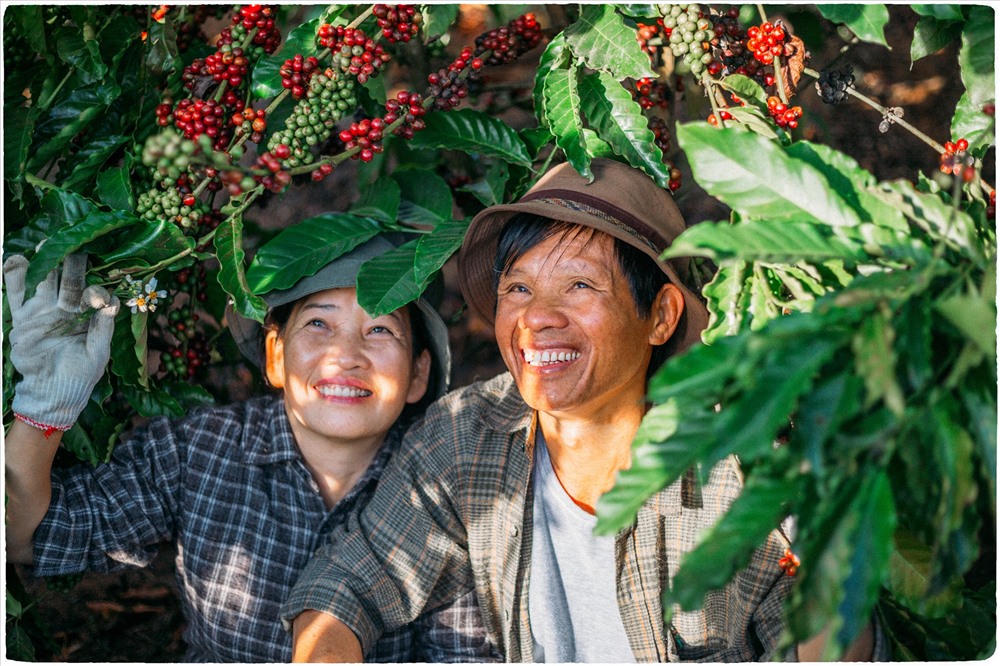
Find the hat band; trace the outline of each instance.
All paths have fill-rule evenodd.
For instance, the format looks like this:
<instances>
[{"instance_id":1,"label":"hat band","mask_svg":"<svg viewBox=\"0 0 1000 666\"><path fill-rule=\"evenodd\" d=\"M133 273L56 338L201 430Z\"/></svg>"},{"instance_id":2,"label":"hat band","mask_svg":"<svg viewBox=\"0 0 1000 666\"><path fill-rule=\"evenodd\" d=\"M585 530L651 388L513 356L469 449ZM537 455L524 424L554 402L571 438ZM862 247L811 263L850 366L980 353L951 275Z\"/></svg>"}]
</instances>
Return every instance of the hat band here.
<instances>
[{"instance_id":1,"label":"hat band","mask_svg":"<svg viewBox=\"0 0 1000 666\"><path fill-rule=\"evenodd\" d=\"M569 190L553 190L549 189L536 195L529 194L521 198L521 203L529 201L555 205L574 211L588 214L605 221L647 247L657 255L662 252L649 238L652 237L659 241L665 241L656 230L629 213L601 199Z\"/></svg>"}]
</instances>

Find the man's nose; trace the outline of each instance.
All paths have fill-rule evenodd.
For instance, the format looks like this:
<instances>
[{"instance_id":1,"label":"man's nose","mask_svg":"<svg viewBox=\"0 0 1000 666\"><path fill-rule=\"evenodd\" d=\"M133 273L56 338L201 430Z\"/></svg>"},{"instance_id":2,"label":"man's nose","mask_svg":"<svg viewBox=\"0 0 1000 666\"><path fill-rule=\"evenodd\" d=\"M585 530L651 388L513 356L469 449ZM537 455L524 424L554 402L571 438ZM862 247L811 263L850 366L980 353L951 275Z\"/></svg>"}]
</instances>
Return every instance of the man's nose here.
<instances>
[{"instance_id":1,"label":"man's nose","mask_svg":"<svg viewBox=\"0 0 1000 666\"><path fill-rule=\"evenodd\" d=\"M536 331L548 328L563 328L567 323L567 319L563 310L561 299L557 294L542 292L537 292L531 295L530 300L526 303L519 322L521 328Z\"/></svg>"}]
</instances>

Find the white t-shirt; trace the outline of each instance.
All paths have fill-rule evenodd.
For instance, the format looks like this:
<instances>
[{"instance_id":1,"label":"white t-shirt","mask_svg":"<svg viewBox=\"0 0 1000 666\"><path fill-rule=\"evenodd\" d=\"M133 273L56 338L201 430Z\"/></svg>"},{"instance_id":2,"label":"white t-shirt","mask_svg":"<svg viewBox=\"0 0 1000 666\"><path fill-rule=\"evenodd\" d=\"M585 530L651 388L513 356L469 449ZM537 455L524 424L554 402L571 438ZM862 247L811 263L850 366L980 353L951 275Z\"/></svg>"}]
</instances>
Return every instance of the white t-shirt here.
<instances>
[{"instance_id":1,"label":"white t-shirt","mask_svg":"<svg viewBox=\"0 0 1000 666\"><path fill-rule=\"evenodd\" d=\"M544 440L539 431L535 449L535 469L533 485L533 520L531 566L529 585L529 618L534 645L534 661L539 662L574 662L613 663L634 662L635 658L629 645L618 607L615 574L615 536L594 536L593 531L597 518L576 505L561 485L553 469Z\"/></svg>"}]
</instances>

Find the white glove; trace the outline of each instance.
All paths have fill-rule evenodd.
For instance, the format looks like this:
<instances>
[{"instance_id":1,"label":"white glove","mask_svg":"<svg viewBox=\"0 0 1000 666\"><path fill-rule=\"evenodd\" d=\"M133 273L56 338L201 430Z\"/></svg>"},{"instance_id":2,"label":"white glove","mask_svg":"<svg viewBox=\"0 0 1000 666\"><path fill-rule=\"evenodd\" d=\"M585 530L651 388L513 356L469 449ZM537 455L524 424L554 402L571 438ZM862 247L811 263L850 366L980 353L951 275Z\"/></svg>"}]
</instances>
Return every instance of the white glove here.
<instances>
[{"instance_id":1,"label":"white glove","mask_svg":"<svg viewBox=\"0 0 1000 666\"><path fill-rule=\"evenodd\" d=\"M35 295L25 302L25 278L28 262L22 255L13 255L2 265L12 319L10 360L23 378L17 385L12 408L21 420L47 431L70 429L86 405L95 386L103 375L109 359L115 317L119 307L118 299L99 286L85 287L86 255L70 255L65 258L57 291L57 271L53 270L37 288Z\"/></svg>"}]
</instances>

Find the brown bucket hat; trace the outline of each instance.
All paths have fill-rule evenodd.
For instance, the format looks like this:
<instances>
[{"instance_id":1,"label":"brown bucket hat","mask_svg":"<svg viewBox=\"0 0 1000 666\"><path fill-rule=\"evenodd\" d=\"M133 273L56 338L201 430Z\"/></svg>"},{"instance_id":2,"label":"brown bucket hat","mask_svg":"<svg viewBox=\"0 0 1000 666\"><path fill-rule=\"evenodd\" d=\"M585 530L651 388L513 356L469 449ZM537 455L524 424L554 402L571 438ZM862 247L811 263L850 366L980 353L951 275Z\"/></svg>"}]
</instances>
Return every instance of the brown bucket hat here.
<instances>
[{"instance_id":1,"label":"brown bucket hat","mask_svg":"<svg viewBox=\"0 0 1000 666\"><path fill-rule=\"evenodd\" d=\"M493 283L493 272L499 234L511 217L518 213L527 213L592 228L606 233L642 251L653 259L684 296L685 312L667 347L671 354L682 351L699 341L708 321L708 312L703 302L679 277L688 274L689 260L685 256L663 261L659 256L687 226L671 195L642 172L623 163L608 159L594 159L591 164L594 180L590 183L566 162L552 168L517 203L494 205L480 212L472 221L460 251L458 268L461 291L471 310L493 327L495 318L496 295Z\"/></svg>"}]
</instances>

